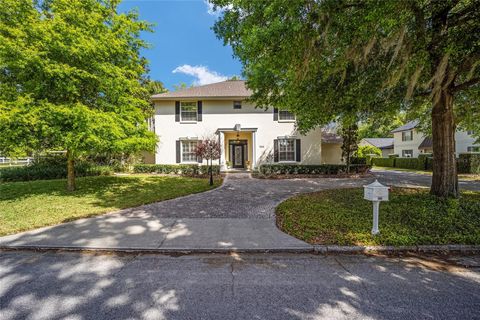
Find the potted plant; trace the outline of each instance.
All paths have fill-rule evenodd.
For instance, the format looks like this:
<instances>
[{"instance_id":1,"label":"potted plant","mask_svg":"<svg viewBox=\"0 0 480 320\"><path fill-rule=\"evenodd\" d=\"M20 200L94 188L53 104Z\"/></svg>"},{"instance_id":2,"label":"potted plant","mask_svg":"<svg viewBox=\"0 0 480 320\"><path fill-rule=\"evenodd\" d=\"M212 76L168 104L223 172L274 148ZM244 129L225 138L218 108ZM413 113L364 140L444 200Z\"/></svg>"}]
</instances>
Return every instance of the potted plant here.
<instances>
[{"instance_id":1,"label":"potted plant","mask_svg":"<svg viewBox=\"0 0 480 320\"><path fill-rule=\"evenodd\" d=\"M226 165L229 170L232 166L232 162L230 161L226 161Z\"/></svg>"}]
</instances>

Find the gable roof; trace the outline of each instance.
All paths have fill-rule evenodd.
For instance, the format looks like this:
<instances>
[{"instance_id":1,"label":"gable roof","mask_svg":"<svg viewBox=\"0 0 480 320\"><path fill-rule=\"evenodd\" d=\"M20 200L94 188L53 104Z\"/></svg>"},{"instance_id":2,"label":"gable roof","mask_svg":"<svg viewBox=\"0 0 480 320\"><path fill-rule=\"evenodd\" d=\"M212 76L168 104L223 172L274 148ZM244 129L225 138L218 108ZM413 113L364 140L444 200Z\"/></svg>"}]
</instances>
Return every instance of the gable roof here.
<instances>
[{"instance_id":1,"label":"gable roof","mask_svg":"<svg viewBox=\"0 0 480 320\"><path fill-rule=\"evenodd\" d=\"M229 80L221 82L188 88L180 89L176 91L152 95L151 100L168 100L182 98L211 98L215 99L222 98L248 98L253 92L247 88L244 80Z\"/></svg>"},{"instance_id":2,"label":"gable roof","mask_svg":"<svg viewBox=\"0 0 480 320\"><path fill-rule=\"evenodd\" d=\"M364 138L364 140L374 146L379 148L380 149L390 149L394 147L394 138Z\"/></svg>"},{"instance_id":3,"label":"gable roof","mask_svg":"<svg viewBox=\"0 0 480 320\"><path fill-rule=\"evenodd\" d=\"M418 126L419 122L418 120L413 120L404 125L397 128L391 131L391 133L401 132L404 131L411 130Z\"/></svg>"}]
</instances>

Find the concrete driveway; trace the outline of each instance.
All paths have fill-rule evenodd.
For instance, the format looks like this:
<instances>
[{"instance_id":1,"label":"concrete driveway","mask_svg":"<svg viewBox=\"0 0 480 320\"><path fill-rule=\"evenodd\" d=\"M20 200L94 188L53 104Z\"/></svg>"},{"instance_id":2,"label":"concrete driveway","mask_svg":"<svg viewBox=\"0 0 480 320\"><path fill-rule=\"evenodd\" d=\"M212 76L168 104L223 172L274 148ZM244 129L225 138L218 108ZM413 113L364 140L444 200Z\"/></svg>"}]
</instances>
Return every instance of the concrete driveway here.
<instances>
[{"instance_id":1,"label":"concrete driveway","mask_svg":"<svg viewBox=\"0 0 480 320\"><path fill-rule=\"evenodd\" d=\"M274 209L282 201L296 194L334 188L358 187L373 181L375 177L360 179L329 179L325 178L273 180L253 179L247 174L229 174L221 187L210 191L99 216L80 220L0 238L0 247L17 248L66 248L170 251L195 250L199 251L244 250L273 251L309 251L313 248L308 244L283 233L276 228L274 218ZM429 177L404 173L380 172L375 173L381 182L392 185L405 186L424 186L429 184ZM480 190L478 182L465 187Z\"/></svg>"}]
</instances>

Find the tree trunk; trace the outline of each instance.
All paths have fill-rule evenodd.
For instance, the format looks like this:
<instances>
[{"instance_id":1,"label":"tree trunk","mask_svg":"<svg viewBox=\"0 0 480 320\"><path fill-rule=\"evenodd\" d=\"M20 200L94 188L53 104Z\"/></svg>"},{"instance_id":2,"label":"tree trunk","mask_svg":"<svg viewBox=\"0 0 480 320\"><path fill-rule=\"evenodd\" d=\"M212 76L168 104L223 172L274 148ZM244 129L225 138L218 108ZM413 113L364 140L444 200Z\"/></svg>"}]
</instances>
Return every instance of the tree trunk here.
<instances>
[{"instance_id":1,"label":"tree trunk","mask_svg":"<svg viewBox=\"0 0 480 320\"><path fill-rule=\"evenodd\" d=\"M210 161L210 166L209 170L210 172L210 176L209 185L212 186L213 186L213 157Z\"/></svg>"},{"instance_id":2,"label":"tree trunk","mask_svg":"<svg viewBox=\"0 0 480 320\"><path fill-rule=\"evenodd\" d=\"M432 127L433 153L433 175L430 193L440 197L458 197L458 182L456 161L455 152L455 132L456 128L453 110L453 95L448 88L442 88L434 99L432 111Z\"/></svg>"},{"instance_id":3,"label":"tree trunk","mask_svg":"<svg viewBox=\"0 0 480 320\"><path fill-rule=\"evenodd\" d=\"M74 158L71 152L67 150L67 190L69 191L73 191L76 189L75 176L75 172L74 168L75 162Z\"/></svg>"}]
</instances>

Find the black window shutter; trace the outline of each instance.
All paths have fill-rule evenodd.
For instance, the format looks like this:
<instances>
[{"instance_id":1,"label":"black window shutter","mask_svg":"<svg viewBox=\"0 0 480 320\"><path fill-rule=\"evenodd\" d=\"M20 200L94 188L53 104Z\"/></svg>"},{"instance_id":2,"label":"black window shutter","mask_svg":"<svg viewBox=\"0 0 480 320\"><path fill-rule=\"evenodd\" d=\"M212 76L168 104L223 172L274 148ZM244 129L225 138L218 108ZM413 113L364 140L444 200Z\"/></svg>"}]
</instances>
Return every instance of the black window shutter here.
<instances>
[{"instance_id":1,"label":"black window shutter","mask_svg":"<svg viewBox=\"0 0 480 320\"><path fill-rule=\"evenodd\" d=\"M278 145L278 141L276 138L274 141L274 162L278 162L279 160Z\"/></svg>"},{"instance_id":2,"label":"black window shutter","mask_svg":"<svg viewBox=\"0 0 480 320\"><path fill-rule=\"evenodd\" d=\"M203 162L203 158L199 156L197 156L197 161L198 163L202 163ZM198 141L197 146L202 142L200 141Z\"/></svg>"},{"instance_id":3,"label":"black window shutter","mask_svg":"<svg viewBox=\"0 0 480 320\"><path fill-rule=\"evenodd\" d=\"M180 101L175 101L175 122L180 122Z\"/></svg>"},{"instance_id":4,"label":"black window shutter","mask_svg":"<svg viewBox=\"0 0 480 320\"><path fill-rule=\"evenodd\" d=\"M198 101L197 107L198 113L197 121L200 121L198 122L202 121L202 101Z\"/></svg>"},{"instance_id":5,"label":"black window shutter","mask_svg":"<svg viewBox=\"0 0 480 320\"><path fill-rule=\"evenodd\" d=\"M278 108L274 108L273 111L273 119L274 121L278 121Z\"/></svg>"},{"instance_id":6,"label":"black window shutter","mask_svg":"<svg viewBox=\"0 0 480 320\"><path fill-rule=\"evenodd\" d=\"M177 140L176 143L176 163L180 163L181 161L181 141Z\"/></svg>"},{"instance_id":7,"label":"black window shutter","mask_svg":"<svg viewBox=\"0 0 480 320\"><path fill-rule=\"evenodd\" d=\"M296 146L296 160L294 161L298 162L301 162L301 139L296 139L295 148Z\"/></svg>"}]
</instances>

